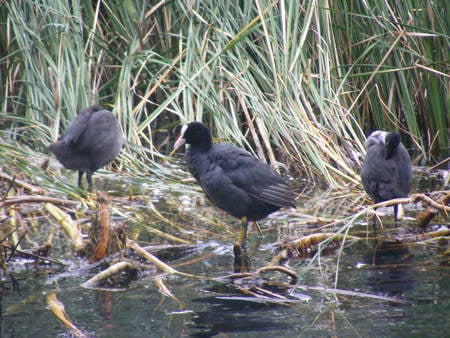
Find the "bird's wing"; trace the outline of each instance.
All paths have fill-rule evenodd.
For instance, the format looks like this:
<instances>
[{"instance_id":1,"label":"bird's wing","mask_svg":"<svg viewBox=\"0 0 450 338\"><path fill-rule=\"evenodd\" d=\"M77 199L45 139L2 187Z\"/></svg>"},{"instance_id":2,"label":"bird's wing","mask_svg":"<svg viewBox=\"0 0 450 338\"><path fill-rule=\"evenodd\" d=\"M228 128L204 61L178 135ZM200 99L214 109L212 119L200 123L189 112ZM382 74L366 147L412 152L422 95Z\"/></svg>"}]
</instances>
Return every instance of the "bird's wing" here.
<instances>
[{"instance_id":1,"label":"bird's wing","mask_svg":"<svg viewBox=\"0 0 450 338\"><path fill-rule=\"evenodd\" d=\"M295 203L295 197L290 187L284 183L281 184L271 185L263 188L259 193L255 193L251 192L251 195L267 203L282 207L293 207Z\"/></svg>"},{"instance_id":2,"label":"bird's wing","mask_svg":"<svg viewBox=\"0 0 450 338\"><path fill-rule=\"evenodd\" d=\"M215 161L234 185L244 190L252 196L267 203L282 207L289 207L294 205L294 195L291 189L277 173L275 173L269 165L260 161L245 150L229 144L215 144L216 149L214 150Z\"/></svg>"},{"instance_id":3,"label":"bird's wing","mask_svg":"<svg viewBox=\"0 0 450 338\"><path fill-rule=\"evenodd\" d=\"M361 173L361 177L364 188L371 198L376 202L383 201L389 199L393 196L393 190L395 178L397 175L396 169L389 163L391 162L385 160L383 156L383 150L381 146L377 148L369 149L367 153Z\"/></svg>"},{"instance_id":4,"label":"bird's wing","mask_svg":"<svg viewBox=\"0 0 450 338\"><path fill-rule=\"evenodd\" d=\"M72 122L71 122L61 140L70 145L76 144L79 140L82 134L85 132L90 120L95 113L104 110L102 106L90 106L80 111Z\"/></svg>"},{"instance_id":5,"label":"bird's wing","mask_svg":"<svg viewBox=\"0 0 450 338\"><path fill-rule=\"evenodd\" d=\"M62 138L68 145L72 145L77 143L81 135L83 134L87 127L92 114L92 111L84 110L78 113L78 114L68 127L63 137Z\"/></svg>"}]
</instances>

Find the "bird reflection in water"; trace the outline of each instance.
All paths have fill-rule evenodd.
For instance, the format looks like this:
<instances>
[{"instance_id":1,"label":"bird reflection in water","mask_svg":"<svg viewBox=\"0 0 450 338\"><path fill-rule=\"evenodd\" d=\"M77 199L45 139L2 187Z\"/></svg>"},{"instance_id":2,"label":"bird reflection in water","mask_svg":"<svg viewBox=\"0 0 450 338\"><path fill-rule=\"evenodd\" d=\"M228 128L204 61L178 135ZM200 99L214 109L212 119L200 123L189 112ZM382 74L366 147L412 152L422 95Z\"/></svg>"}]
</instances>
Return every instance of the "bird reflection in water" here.
<instances>
[{"instance_id":1,"label":"bird reflection in water","mask_svg":"<svg viewBox=\"0 0 450 338\"><path fill-rule=\"evenodd\" d=\"M373 251L368 254L364 257L364 261L372 267L368 273L367 284L374 293L390 296L399 296L404 294L404 292L413 288L412 265L413 256L410 252L408 246L398 241L387 241L376 244Z\"/></svg>"}]
</instances>

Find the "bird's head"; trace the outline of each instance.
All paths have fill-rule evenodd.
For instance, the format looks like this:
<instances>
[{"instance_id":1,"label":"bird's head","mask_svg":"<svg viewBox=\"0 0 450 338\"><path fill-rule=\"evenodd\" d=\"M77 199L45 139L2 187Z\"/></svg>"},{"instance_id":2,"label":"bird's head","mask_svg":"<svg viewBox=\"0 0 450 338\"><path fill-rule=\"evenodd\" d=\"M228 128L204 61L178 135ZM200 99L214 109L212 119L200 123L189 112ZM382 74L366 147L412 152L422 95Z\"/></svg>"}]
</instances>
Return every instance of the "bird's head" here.
<instances>
[{"instance_id":1,"label":"bird's head","mask_svg":"<svg viewBox=\"0 0 450 338\"><path fill-rule=\"evenodd\" d=\"M384 155L385 159L387 159L391 157L395 150L399 145L401 141L400 135L398 133L394 132L389 132L385 135L384 146Z\"/></svg>"},{"instance_id":2,"label":"bird's head","mask_svg":"<svg viewBox=\"0 0 450 338\"><path fill-rule=\"evenodd\" d=\"M201 150L204 149L206 150L210 148L212 143L212 139L211 134L209 130L205 125L200 122L191 122L183 127L180 136L174 144L174 148L171 153L172 154L180 147L184 144L189 144L190 146Z\"/></svg>"}]
</instances>

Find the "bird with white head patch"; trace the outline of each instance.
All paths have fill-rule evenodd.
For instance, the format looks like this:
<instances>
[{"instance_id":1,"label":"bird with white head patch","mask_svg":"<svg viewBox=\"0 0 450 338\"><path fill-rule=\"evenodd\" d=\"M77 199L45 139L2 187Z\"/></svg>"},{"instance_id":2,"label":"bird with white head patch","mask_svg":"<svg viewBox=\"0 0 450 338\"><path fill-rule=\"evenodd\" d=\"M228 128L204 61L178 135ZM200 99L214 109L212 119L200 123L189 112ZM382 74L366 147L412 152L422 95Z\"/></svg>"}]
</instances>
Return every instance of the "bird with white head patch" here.
<instances>
[{"instance_id":1,"label":"bird with white head patch","mask_svg":"<svg viewBox=\"0 0 450 338\"><path fill-rule=\"evenodd\" d=\"M365 142L366 153L361 172L361 177L364 188L367 193L375 203L397 198L402 198L408 195L412 178L412 170L410 157L405 147L401 142L400 136L397 132L382 131L378 130L371 133ZM394 205L394 213L395 219L397 219L398 205Z\"/></svg>"}]
</instances>

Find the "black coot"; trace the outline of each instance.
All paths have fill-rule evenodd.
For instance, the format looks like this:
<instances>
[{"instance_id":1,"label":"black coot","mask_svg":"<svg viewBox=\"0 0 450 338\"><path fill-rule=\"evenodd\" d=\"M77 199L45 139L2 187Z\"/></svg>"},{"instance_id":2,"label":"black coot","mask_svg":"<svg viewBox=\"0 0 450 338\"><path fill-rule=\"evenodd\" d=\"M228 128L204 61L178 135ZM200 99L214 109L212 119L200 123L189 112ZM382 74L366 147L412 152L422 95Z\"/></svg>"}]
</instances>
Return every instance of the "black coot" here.
<instances>
[{"instance_id":1,"label":"black coot","mask_svg":"<svg viewBox=\"0 0 450 338\"><path fill-rule=\"evenodd\" d=\"M273 171L269 165L260 161L244 150L233 145L224 143L212 144L212 139L209 129L201 123L193 122L186 125L181 135L174 146L174 151L185 143L190 145L186 152L186 161L189 171L196 179L211 202L234 217L241 219L242 224L240 233L236 244L244 248L248 222L254 222L263 218L282 207L294 207L294 195L290 188L278 174Z\"/></svg>"},{"instance_id":2,"label":"black coot","mask_svg":"<svg viewBox=\"0 0 450 338\"><path fill-rule=\"evenodd\" d=\"M410 157L407 151L401 142L399 134L395 132L379 131L373 131L365 142L366 154L361 172L362 182L365 190L372 200L376 203L392 199L405 197L408 195L412 176L412 171ZM398 205L394 205L394 212L395 220L397 217Z\"/></svg>"},{"instance_id":3,"label":"black coot","mask_svg":"<svg viewBox=\"0 0 450 338\"><path fill-rule=\"evenodd\" d=\"M123 136L118 121L111 112L100 106L92 106L80 111L76 117L68 127L64 135L60 136L57 142L51 143L48 149L52 152L65 168L78 171L78 186L82 187L82 176L85 171L89 188L92 189L92 174L100 168L108 164L116 158L120 151L123 145Z\"/></svg>"}]
</instances>

